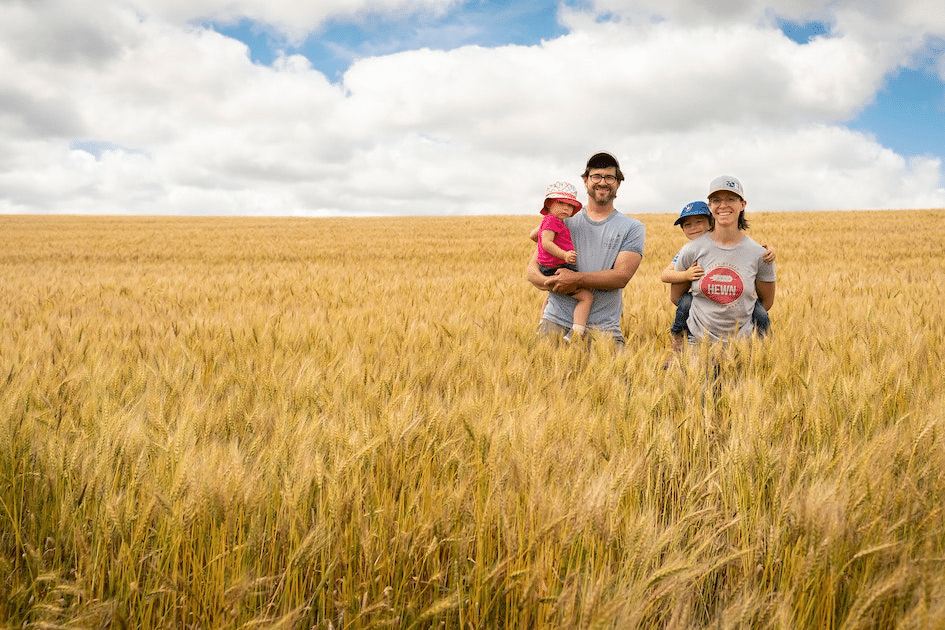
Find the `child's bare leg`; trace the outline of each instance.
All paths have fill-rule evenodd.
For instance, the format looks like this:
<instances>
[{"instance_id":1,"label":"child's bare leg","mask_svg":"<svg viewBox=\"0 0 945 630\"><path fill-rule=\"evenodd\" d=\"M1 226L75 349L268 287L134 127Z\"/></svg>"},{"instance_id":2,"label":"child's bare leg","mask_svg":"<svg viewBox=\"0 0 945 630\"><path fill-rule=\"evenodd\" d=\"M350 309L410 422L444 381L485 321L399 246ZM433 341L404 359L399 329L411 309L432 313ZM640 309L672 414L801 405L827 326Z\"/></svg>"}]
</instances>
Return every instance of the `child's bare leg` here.
<instances>
[{"instance_id":1,"label":"child's bare leg","mask_svg":"<svg viewBox=\"0 0 945 630\"><path fill-rule=\"evenodd\" d=\"M594 297L593 293L589 290L585 289L580 289L571 295L579 301L574 309L573 318L573 329L576 333L581 334L585 331L590 310L593 303Z\"/></svg>"}]
</instances>

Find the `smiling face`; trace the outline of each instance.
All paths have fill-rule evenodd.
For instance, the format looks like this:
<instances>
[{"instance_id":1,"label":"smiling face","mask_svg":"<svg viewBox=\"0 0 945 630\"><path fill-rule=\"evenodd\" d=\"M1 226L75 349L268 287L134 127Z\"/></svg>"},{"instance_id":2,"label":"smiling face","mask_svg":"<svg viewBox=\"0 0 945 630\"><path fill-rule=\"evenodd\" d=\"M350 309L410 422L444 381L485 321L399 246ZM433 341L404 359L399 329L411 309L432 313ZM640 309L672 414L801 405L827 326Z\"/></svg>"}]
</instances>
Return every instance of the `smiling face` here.
<instances>
[{"instance_id":1,"label":"smiling face","mask_svg":"<svg viewBox=\"0 0 945 630\"><path fill-rule=\"evenodd\" d=\"M606 168L595 168L587 170L587 175L584 180L589 198L595 202L598 206L606 206L611 203L616 197L616 193L621 183L615 166Z\"/></svg>"},{"instance_id":2,"label":"smiling face","mask_svg":"<svg viewBox=\"0 0 945 630\"><path fill-rule=\"evenodd\" d=\"M546 206L550 214L562 219L568 218L572 216L576 210L576 206L560 200L549 200Z\"/></svg>"},{"instance_id":3,"label":"smiling face","mask_svg":"<svg viewBox=\"0 0 945 630\"><path fill-rule=\"evenodd\" d=\"M733 225L738 225L738 219L740 215L744 210L747 204L740 196L734 193L726 191L718 191L711 194L708 199L708 204L715 220L717 226L723 227Z\"/></svg>"},{"instance_id":4,"label":"smiling face","mask_svg":"<svg viewBox=\"0 0 945 630\"><path fill-rule=\"evenodd\" d=\"M695 215L686 218L680 225L688 240L692 240L710 231L711 227L709 217L704 215Z\"/></svg>"}]
</instances>

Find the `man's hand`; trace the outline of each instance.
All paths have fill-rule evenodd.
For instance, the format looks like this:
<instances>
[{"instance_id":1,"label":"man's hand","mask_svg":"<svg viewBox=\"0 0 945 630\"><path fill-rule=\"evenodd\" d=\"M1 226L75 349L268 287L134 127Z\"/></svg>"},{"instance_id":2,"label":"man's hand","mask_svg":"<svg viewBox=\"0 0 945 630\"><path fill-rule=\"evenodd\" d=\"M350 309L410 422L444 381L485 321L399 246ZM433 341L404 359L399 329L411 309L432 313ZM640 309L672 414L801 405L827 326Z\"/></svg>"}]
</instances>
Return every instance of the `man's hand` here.
<instances>
[{"instance_id":1,"label":"man's hand","mask_svg":"<svg viewBox=\"0 0 945 630\"><path fill-rule=\"evenodd\" d=\"M559 268L554 275L549 277L551 281L548 286L553 292L561 294L571 294L579 288L579 282L581 274L566 268Z\"/></svg>"}]
</instances>

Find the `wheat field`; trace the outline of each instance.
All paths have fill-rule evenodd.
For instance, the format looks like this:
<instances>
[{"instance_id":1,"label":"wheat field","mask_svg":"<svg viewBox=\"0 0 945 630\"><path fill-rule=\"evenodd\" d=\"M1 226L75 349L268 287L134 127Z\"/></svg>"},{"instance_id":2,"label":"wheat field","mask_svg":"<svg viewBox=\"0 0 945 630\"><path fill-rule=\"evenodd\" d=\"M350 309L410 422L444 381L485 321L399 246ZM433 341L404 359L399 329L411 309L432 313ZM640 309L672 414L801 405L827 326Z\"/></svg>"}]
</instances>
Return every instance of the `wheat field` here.
<instances>
[{"instance_id":1,"label":"wheat field","mask_svg":"<svg viewBox=\"0 0 945 630\"><path fill-rule=\"evenodd\" d=\"M0 628L945 628L945 319L944 210L919 211L750 214L750 235L778 251L778 294L771 315L774 335L762 343L694 348L666 370L672 306L658 275L685 240L669 214L639 216L648 229L645 259L624 293L625 350L598 338L587 348L540 342L534 337L543 296L523 279L537 216L369 219L0 217Z\"/></svg>"}]
</instances>

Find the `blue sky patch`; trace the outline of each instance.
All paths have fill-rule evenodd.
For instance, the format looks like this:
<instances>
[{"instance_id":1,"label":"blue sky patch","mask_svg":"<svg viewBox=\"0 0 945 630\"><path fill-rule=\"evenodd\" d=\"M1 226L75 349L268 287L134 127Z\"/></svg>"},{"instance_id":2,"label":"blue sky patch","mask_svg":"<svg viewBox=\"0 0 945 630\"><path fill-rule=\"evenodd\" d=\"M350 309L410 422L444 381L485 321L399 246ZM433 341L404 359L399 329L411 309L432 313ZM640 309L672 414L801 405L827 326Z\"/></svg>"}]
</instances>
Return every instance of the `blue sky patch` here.
<instances>
[{"instance_id":1,"label":"blue sky patch","mask_svg":"<svg viewBox=\"0 0 945 630\"><path fill-rule=\"evenodd\" d=\"M816 37L830 37L830 26L822 22L805 22L801 23L778 19L777 24L783 34L793 41L799 44L806 44Z\"/></svg>"},{"instance_id":2,"label":"blue sky patch","mask_svg":"<svg viewBox=\"0 0 945 630\"><path fill-rule=\"evenodd\" d=\"M93 156L96 160L100 160L105 152L120 152L141 155L149 157L148 153L139 149L128 148L110 141L102 140L75 139L71 141L69 146L70 150L78 150L86 152Z\"/></svg>"},{"instance_id":3,"label":"blue sky patch","mask_svg":"<svg viewBox=\"0 0 945 630\"><path fill-rule=\"evenodd\" d=\"M926 69L904 69L897 75L888 80L885 86L877 95L875 102L864 110L858 117L849 124L850 128L874 135L880 143L903 155L940 155L945 145L945 86L939 78Z\"/></svg>"},{"instance_id":4,"label":"blue sky patch","mask_svg":"<svg viewBox=\"0 0 945 630\"><path fill-rule=\"evenodd\" d=\"M356 59L425 48L449 50L469 45L492 47L507 45L532 45L564 35L566 31L557 21L558 2L521 3L516 0L502 0L497 2L472 2L463 6L463 10L436 16L419 13L406 20L404 15L391 16L379 13L373 13L355 20L329 20L299 45L291 46L271 29L244 19L235 25L208 23L202 25L249 45L251 61L270 66L281 52L285 54L302 54L332 82L339 82L348 68Z\"/></svg>"}]
</instances>

